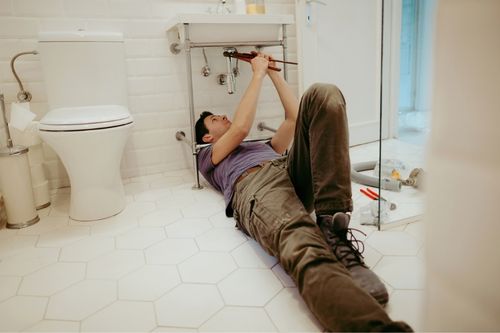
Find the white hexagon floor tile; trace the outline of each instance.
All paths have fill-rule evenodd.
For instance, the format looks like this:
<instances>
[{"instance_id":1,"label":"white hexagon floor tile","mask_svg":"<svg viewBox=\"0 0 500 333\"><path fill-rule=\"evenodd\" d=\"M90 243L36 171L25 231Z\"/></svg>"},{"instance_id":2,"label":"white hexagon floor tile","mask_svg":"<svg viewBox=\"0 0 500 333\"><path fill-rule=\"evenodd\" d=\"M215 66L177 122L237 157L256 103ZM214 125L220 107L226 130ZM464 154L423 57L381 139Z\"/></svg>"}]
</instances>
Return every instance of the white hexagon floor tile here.
<instances>
[{"instance_id":1,"label":"white hexagon floor tile","mask_svg":"<svg viewBox=\"0 0 500 333\"><path fill-rule=\"evenodd\" d=\"M45 233L50 232L65 226L68 225L69 218L66 216L49 216L45 217L41 217L39 222L33 225L23 229L19 230L19 235L40 235Z\"/></svg>"},{"instance_id":2,"label":"white hexagon floor tile","mask_svg":"<svg viewBox=\"0 0 500 333\"><path fill-rule=\"evenodd\" d=\"M202 251L231 251L239 245L243 243L248 240L245 235L241 232L237 230L225 228L216 228L211 230L195 238L198 245Z\"/></svg>"},{"instance_id":3,"label":"white hexagon floor tile","mask_svg":"<svg viewBox=\"0 0 500 333\"><path fill-rule=\"evenodd\" d=\"M285 288L265 306L265 309L268 313L274 323L278 328L280 332L323 332L322 326L310 311L298 292L297 288Z\"/></svg>"},{"instance_id":4,"label":"white hexagon floor tile","mask_svg":"<svg viewBox=\"0 0 500 333\"><path fill-rule=\"evenodd\" d=\"M165 230L169 238L193 238L198 236L209 230L213 227L210 223L208 219L204 218L183 218L165 227Z\"/></svg>"},{"instance_id":5,"label":"white hexagon floor tile","mask_svg":"<svg viewBox=\"0 0 500 333\"><path fill-rule=\"evenodd\" d=\"M140 182L129 182L124 185L124 190L127 195L133 195L142 193L148 190L149 190L149 185L148 183Z\"/></svg>"},{"instance_id":6,"label":"white hexagon floor tile","mask_svg":"<svg viewBox=\"0 0 500 333\"><path fill-rule=\"evenodd\" d=\"M158 326L158 327L151 331L152 332L161 333L159 332L178 333L196 333L199 331L196 329L192 328L188 328L170 327Z\"/></svg>"},{"instance_id":7,"label":"white hexagon floor tile","mask_svg":"<svg viewBox=\"0 0 500 333\"><path fill-rule=\"evenodd\" d=\"M22 276L33 272L41 268L57 261L60 250L59 248L31 248L19 254L5 259L0 262L0 275L7 275Z\"/></svg>"},{"instance_id":8,"label":"white hexagon floor tile","mask_svg":"<svg viewBox=\"0 0 500 333\"><path fill-rule=\"evenodd\" d=\"M141 217L157 209L155 203L151 202L133 202L128 204L127 205L124 210L117 215L116 216L117 219L130 218L135 218L136 220Z\"/></svg>"},{"instance_id":9,"label":"white hexagon floor tile","mask_svg":"<svg viewBox=\"0 0 500 333\"><path fill-rule=\"evenodd\" d=\"M25 236L21 235L14 235L14 236L4 239L0 243L0 259L8 258L21 253L29 249L34 247L38 239L38 236L28 235Z\"/></svg>"},{"instance_id":10,"label":"white hexagon floor tile","mask_svg":"<svg viewBox=\"0 0 500 333\"><path fill-rule=\"evenodd\" d=\"M182 184L184 181L182 178L178 177L169 177L165 176L160 179L157 179L150 182L150 188L153 189L170 189L175 186Z\"/></svg>"},{"instance_id":11,"label":"white hexagon floor tile","mask_svg":"<svg viewBox=\"0 0 500 333\"><path fill-rule=\"evenodd\" d=\"M15 296L1 303L0 304L0 326L2 331L19 331L28 328L43 319L47 304L47 298L42 297Z\"/></svg>"},{"instance_id":12,"label":"white hexagon floor tile","mask_svg":"<svg viewBox=\"0 0 500 333\"><path fill-rule=\"evenodd\" d=\"M156 210L147 214L143 216L139 219L139 226L158 227L165 226L175 222L183 217L181 213L179 208L172 207L171 208L167 208Z\"/></svg>"},{"instance_id":13,"label":"white hexagon floor tile","mask_svg":"<svg viewBox=\"0 0 500 333\"><path fill-rule=\"evenodd\" d=\"M284 287L296 287L296 285L292 278L285 271L280 264L276 264L272 269L273 273L278 277Z\"/></svg>"},{"instance_id":14,"label":"white hexagon floor tile","mask_svg":"<svg viewBox=\"0 0 500 333\"><path fill-rule=\"evenodd\" d=\"M225 211L222 211L210 217L209 219L213 226L217 228L230 228L235 229L235 222L234 218L226 216Z\"/></svg>"},{"instance_id":15,"label":"white hexagon floor tile","mask_svg":"<svg viewBox=\"0 0 500 333\"><path fill-rule=\"evenodd\" d=\"M94 279L117 279L134 270L144 265L144 257L142 251L134 250L116 250L105 255L99 257L88 262L87 269L87 278Z\"/></svg>"},{"instance_id":16,"label":"white hexagon floor tile","mask_svg":"<svg viewBox=\"0 0 500 333\"><path fill-rule=\"evenodd\" d=\"M217 289L214 285L188 284L181 284L155 302L158 325L163 326L167 326L193 328L197 328L214 314L222 308L224 304Z\"/></svg>"},{"instance_id":17,"label":"white hexagon floor tile","mask_svg":"<svg viewBox=\"0 0 500 333\"><path fill-rule=\"evenodd\" d=\"M423 331L423 320L424 290L395 290L390 297L390 301L386 307L386 311L387 311L392 320L403 320L409 324L416 332Z\"/></svg>"},{"instance_id":18,"label":"white hexagon floor tile","mask_svg":"<svg viewBox=\"0 0 500 333\"><path fill-rule=\"evenodd\" d=\"M157 227L139 227L130 230L126 232L115 237L117 249L143 249L148 247L166 238L165 232L163 228Z\"/></svg>"},{"instance_id":19,"label":"white hexagon floor tile","mask_svg":"<svg viewBox=\"0 0 500 333\"><path fill-rule=\"evenodd\" d=\"M95 258L110 252L114 250L115 246L115 242L113 238L104 236L96 235L98 236L90 236L67 246L63 247L60 254L59 261L73 262L87 262Z\"/></svg>"},{"instance_id":20,"label":"white hexagon floor tile","mask_svg":"<svg viewBox=\"0 0 500 333\"><path fill-rule=\"evenodd\" d=\"M208 202L220 204L224 207L224 198L221 193L217 191L210 185L205 187L202 191L198 191L194 192L194 196L197 202Z\"/></svg>"},{"instance_id":21,"label":"white hexagon floor tile","mask_svg":"<svg viewBox=\"0 0 500 333\"><path fill-rule=\"evenodd\" d=\"M379 262L382 257L382 255L377 251L370 246L365 243L364 246L365 246L364 251L362 254L364 258L365 264L369 267L373 267Z\"/></svg>"},{"instance_id":22,"label":"white hexagon floor tile","mask_svg":"<svg viewBox=\"0 0 500 333\"><path fill-rule=\"evenodd\" d=\"M190 239L166 239L152 246L145 250L146 263L151 264L177 264L190 257L199 251L199 250L194 240Z\"/></svg>"},{"instance_id":23,"label":"white hexagon floor tile","mask_svg":"<svg viewBox=\"0 0 500 333\"><path fill-rule=\"evenodd\" d=\"M425 238L425 221L420 221L408 224L404 230L407 233L411 235L416 239L421 242L423 242Z\"/></svg>"},{"instance_id":24,"label":"white hexagon floor tile","mask_svg":"<svg viewBox=\"0 0 500 333\"><path fill-rule=\"evenodd\" d=\"M422 260L415 256L385 256L380 261L373 269L373 271L389 284L396 289L423 289L425 276L424 273L424 264Z\"/></svg>"},{"instance_id":25,"label":"white hexagon floor tile","mask_svg":"<svg viewBox=\"0 0 500 333\"><path fill-rule=\"evenodd\" d=\"M372 233L368 238L366 242L372 247L382 254L385 255L416 255L423 244L409 234L402 231L381 231Z\"/></svg>"},{"instance_id":26,"label":"white hexagon floor tile","mask_svg":"<svg viewBox=\"0 0 500 333\"><path fill-rule=\"evenodd\" d=\"M134 201L139 202L154 202L160 199L165 198L171 198L172 194L170 190L168 189L149 189L140 193L134 194Z\"/></svg>"},{"instance_id":27,"label":"white hexagon floor tile","mask_svg":"<svg viewBox=\"0 0 500 333\"><path fill-rule=\"evenodd\" d=\"M178 285L181 281L176 266L146 265L120 279L118 283L119 299L123 300L154 301L171 289Z\"/></svg>"},{"instance_id":28,"label":"white hexagon floor tile","mask_svg":"<svg viewBox=\"0 0 500 333\"><path fill-rule=\"evenodd\" d=\"M67 321L45 320L41 320L37 324L24 331L29 332L60 332L62 333L67 332L80 332L80 323L75 321Z\"/></svg>"},{"instance_id":29,"label":"white hexagon floor tile","mask_svg":"<svg viewBox=\"0 0 500 333\"><path fill-rule=\"evenodd\" d=\"M232 257L228 253L205 252L200 252L179 265L179 271L184 282L197 283L216 283L233 271L237 268Z\"/></svg>"},{"instance_id":30,"label":"white hexagon floor tile","mask_svg":"<svg viewBox=\"0 0 500 333\"><path fill-rule=\"evenodd\" d=\"M5 241L9 239L10 238L14 237L18 234L19 230L20 229L9 229L3 228L5 229L0 229L0 240L2 243L0 243L0 250L3 250L2 244Z\"/></svg>"},{"instance_id":31,"label":"white hexagon floor tile","mask_svg":"<svg viewBox=\"0 0 500 333\"><path fill-rule=\"evenodd\" d=\"M90 232L92 236L112 237L126 232L138 226L137 218L132 216L118 216L118 215L107 219L99 221L101 223L96 223L91 226L91 230Z\"/></svg>"},{"instance_id":32,"label":"white hexagon floor tile","mask_svg":"<svg viewBox=\"0 0 500 333\"><path fill-rule=\"evenodd\" d=\"M211 318L198 329L201 332L276 332L277 329L270 319L266 312L262 308L246 307L225 307Z\"/></svg>"},{"instance_id":33,"label":"white hexagon floor tile","mask_svg":"<svg viewBox=\"0 0 500 333\"><path fill-rule=\"evenodd\" d=\"M170 209L175 208L180 210L184 208L192 205L195 201L194 195L192 189L181 191L174 189L173 188L172 192L176 194L171 197L167 197L159 199L156 202L158 209Z\"/></svg>"},{"instance_id":34,"label":"white hexagon floor tile","mask_svg":"<svg viewBox=\"0 0 500 333\"><path fill-rule=\"evenodd\" d=\"M117 287L115 281L107 280L85 280L58 293L50 298L45 317L47 319L80 321L97 311L114 302L117 298Z\"/></svg>"},{"instance_id":35,"label":"white hexagon floor tile","mask_svg":"<svg viewBox=\"0 0 500 333\"><path fill-rule=\"evenodd\" d=\"M0 276L0 302L1 302L15 295L21 281L21 277L4 276Z\"/></svg>"},{"instance_id":36,"label":"white hexagon floor tile","mask_svg":"<svg viewBox=\"0 0 500 333\"><path fill-rule=\"evenodd\" d=\"M271 270L267 269L238 269L231 274L219 283L218 287L227 305L252 306L263 306L280 291L283 287L281 283Z\"/></svg>"},{"instance_id":37,"label":"white hexagon floor tile","mask_svg":"<svg viewBox=\"0 0 500 333\"><path fill-rule=\"evenodd\" d=\"M89 236L90 228L86 226L70 226L68 225L54 230L50 232L40 235L37 244L38 247L61 247L77 242L77 241Z\"/></svg>"},{"instance_id":38,"label":"white hexagon floor tile","mask_svg":"<svg viewBox=\"0 0 500 333\"><path fill-rule=\"evenodd\" d=\"M239 267L248 268L271 268L276 264L278 260L274 257L266 253L260 245L254 239L250 239L231 252L231 254L234 258Z\"/></svg>"},{"instance_id":39,"label":"white hexagon floor tile","mask_svg":"<svg viewBox=\"0 0 500 333\"><path fill-rule=\"evenodd\" d=\"M81 322L81 332L95 332L99 331L116 332L147 332L156 327L155 312L153 304L148 302L118 301L101 310Z\"/></svg>"},{"instance_id":40,"label":"white hexagon floor tile","mask_svg":"<svg viewBox=\"0 0 500 333\"><path fill-rule=\"evenodd\" d=\"M56 263L49 266L47 266L35 272L25 276L18 291L18 295L41 296L49 296L84 279L86 267L84 263Z\"/></svg>"},{"instance_id":41,"label":"white hexagon floor tile","mask_svg":"<svg viewBox=\"0 0 500 333\"><path fill-rule=\"evenodd\" d=\"M224 208L221 204L208 201L209 202L193 202L191 205L183 207L181 210L184 217L189 218L207 218L216 214L224 210Z\"/></svg>"}]
</instances>

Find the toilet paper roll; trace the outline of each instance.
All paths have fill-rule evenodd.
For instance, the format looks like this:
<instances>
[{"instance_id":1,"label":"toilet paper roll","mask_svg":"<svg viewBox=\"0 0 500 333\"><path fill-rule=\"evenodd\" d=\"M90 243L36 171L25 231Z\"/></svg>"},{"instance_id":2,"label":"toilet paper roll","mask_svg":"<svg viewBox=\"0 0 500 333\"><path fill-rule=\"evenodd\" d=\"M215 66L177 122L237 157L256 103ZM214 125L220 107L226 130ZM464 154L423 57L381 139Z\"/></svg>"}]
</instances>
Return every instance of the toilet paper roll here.
<instances>
[{"instance_id":1,"label":"toilet paper roll","mask_svg":"<svg viewBox=\"0 0 500 333\"><path fill-rule=\"evenodd\" d=\"M12 127L17 129L21 131L24 131L36 116L36 114L30 111L30 105L27 101L23 103L12 103L11 106L10 119L10 123L9 123Z\"/></svg>"},{"instance_id":2,"label":"toilet paper roll","mask_svg":"<svg viewBox=\"0 0 500 333\"><path fill-rule=\"evenodd\" d=\"M20 130L12 125L10 122L9 128L13 142L16 144L25 146L30 147L36 145L41 144L42 141L39 135L38 131L38 127L39 121L31 121L24 130Z\"/></svg>"}]
</instances>

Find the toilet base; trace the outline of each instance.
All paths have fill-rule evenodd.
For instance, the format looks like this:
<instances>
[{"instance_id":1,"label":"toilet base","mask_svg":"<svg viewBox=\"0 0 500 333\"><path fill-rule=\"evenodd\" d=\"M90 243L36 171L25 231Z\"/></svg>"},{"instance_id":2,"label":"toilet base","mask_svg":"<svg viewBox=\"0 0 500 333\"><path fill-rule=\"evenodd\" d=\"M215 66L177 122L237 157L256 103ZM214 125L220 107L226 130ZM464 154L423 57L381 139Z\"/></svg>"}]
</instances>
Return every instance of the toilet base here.
<instances>
[{"instance_id":1,"label":"toilet base","mask_svg":"<svg viewBox=\"0 0 500 333\"><path fill-rule=\"evenodd\" d=\"M70 208L69 215L73 220L82 221L92 221L104 219L120 213L125 207L126 203L125 194L120 173L120 167L122 156L126 141L132 127L132 123L126 125L96 130L74 131L62 131L58 132L40 131L40 135L45 142L50 145L59 156L68 174L71 187Z\"/></svg>"},{"instance_id":2,"label":"toilet base","mask_svg":"<svg viewBox=\"0 0 500 333\"><path fill-rule=\"evenodd\" d=\"M91 187L86 186L83 188L79 188L71 189L70 206L69 215L71 219L78 221L92 221L104 219L115 215L121 212L125 207L126 203L124 189L119 178L117 183L112 186L99 186L95 185Z\"/></svg>"}]
</instances>

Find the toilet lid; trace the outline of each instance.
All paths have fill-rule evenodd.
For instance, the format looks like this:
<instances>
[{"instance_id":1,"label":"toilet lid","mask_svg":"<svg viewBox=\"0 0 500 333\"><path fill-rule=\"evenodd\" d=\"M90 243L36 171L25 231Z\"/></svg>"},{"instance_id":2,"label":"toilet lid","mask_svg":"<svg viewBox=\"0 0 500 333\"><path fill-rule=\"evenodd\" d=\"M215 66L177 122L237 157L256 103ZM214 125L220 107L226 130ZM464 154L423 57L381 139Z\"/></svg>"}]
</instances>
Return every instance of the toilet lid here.
<instances>
[{"instance_id":1,"label":"toilet lid","mask_svg":"<svg viewBox=\"0 0 500 333\"><path fill-rule=\"evenodd\" d=\"M127 108L117 105L100 105L98 106L88 106L64 108L55 109L47 113L40 121L39 126L39 130L46 131L71 131L86 130L101 129L125 125L134 122Z\"/></svg>"}]
</instances>

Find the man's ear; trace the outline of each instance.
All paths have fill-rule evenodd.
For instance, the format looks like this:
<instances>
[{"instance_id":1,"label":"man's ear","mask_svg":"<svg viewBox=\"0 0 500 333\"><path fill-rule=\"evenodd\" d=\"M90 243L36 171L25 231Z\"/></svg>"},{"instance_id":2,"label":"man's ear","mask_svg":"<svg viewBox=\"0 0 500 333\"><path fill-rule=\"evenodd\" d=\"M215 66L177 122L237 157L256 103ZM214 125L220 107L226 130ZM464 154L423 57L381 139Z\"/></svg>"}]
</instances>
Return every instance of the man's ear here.
<instances>
[{"instance_id":1,"label":"man's ear","mask_svg":"<svg viewBox=\"0 0 500 333\"><path fill-rule=\"evenodd\" d=\"M213 140L214 139L213 136L207 133L208 134L205 134L202 138L202 140L206 143L211 143Z\"/></svg>"}]
</instances>

